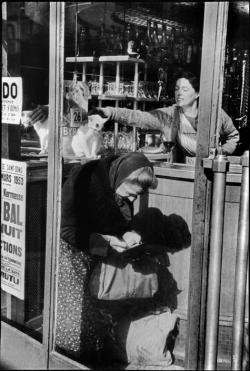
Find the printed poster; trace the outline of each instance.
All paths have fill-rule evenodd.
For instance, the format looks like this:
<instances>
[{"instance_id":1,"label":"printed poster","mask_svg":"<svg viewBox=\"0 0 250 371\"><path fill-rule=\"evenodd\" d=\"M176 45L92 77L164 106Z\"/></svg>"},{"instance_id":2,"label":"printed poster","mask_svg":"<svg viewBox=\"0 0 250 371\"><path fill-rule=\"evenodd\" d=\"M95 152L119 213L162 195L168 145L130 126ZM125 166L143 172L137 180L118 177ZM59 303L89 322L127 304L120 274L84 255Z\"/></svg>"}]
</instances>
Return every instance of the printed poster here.
<instances>
[{"instance_id":1,"label":"printed poster","mask_svg":"<svg viewBox=\"0 0 250 371\"><path fill-rule=\"evenodd\" d=\"M2 77L2 123L7 124L12 124L19 125L21 117L23 100L22 79L21 77Z\"/></svg>"},{"instance_id":2,"label":"printed poster","mask_svg":"<svg viewBox=\"0 0 250 371\"><path fill-rule=\"evenodd\" d=\"M2 159L1 162L1 288L8 293L24 301L25 261L25 227L26 221L25 217L26 213L26 196L27 164L24 162L15 161L7 159Z\"/></svg>"}]
</instances>

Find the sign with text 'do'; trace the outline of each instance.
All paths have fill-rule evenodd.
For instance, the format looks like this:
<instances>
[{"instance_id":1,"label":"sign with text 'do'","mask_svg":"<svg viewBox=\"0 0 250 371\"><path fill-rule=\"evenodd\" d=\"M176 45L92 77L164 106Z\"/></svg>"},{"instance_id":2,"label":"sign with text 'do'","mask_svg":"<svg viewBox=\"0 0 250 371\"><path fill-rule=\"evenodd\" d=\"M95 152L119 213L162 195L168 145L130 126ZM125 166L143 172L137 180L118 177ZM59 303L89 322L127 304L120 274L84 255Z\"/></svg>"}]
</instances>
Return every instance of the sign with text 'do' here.
<instances>
[{"instance_id":1,"label":"sign with text 'do'","mask_svg":"<svg viewBox=\"0 0 250 371\"><path fill-rule=\"evenodd\" d=\"M21 117L23 100L23 96L22 77L2 77L2 123L6 124L10 124L19 125Z\"/></svg>"}]
</instances>

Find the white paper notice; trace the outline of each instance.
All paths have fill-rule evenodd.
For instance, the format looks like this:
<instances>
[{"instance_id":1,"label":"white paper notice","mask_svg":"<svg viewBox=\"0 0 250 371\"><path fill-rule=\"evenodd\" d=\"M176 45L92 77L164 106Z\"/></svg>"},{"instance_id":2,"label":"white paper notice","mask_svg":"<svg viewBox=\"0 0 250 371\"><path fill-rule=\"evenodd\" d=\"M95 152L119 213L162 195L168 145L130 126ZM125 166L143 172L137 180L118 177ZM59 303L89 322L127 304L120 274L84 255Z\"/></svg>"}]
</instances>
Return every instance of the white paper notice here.
<instances>
[{"instance_id":1,"label":"white paper notice","mask_svg":"<svg viewBox=\"0 0 250 371\"><path fill-rule=\"evenodd\" d=\"M25 262L25 251L26 197L27 164L24 162L14 161L6 159L2 159L1 162L1 216L1 288L8 293L20 299L24 300Z\"/></svg>"},{"instance_id":2,"label":"white paper notice","mask_svg":"<svg viewBox=\"0 0 250 371\"><path fill-rule=\"evenodd\" d=\"M22 79L21 77L2 77L2 123L19 125L21 117L23 100Z\"/></svg>"}]
</instances>

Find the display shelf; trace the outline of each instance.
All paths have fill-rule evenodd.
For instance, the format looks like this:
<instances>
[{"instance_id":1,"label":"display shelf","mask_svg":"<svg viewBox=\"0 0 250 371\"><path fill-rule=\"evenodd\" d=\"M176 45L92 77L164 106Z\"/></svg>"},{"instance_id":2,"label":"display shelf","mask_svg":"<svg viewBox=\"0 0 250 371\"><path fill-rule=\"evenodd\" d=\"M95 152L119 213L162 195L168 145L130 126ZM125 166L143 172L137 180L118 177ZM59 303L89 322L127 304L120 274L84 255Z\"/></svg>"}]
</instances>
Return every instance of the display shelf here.
<instances>
[{"instance_id":1,"label":"display shelf","mask_svg":"<svg viewBox=\"0 0 250 371\"><path fill-rule=\"evenodd\" d=\"M134 97L130 97L122 95L98 95L98 99L101 100L106 100L121 101L132 100L136 99Z\"/></svg>"},{"instance_id":2,"label":"display shelf","mask_svg":"<svg viewBox=\"0 0 250 371\"><path fill-rule=\"evenodd\" d=\"M158 102L158 100L154 98L148 98L138 97L139 75L139 64L144 65L144 81L146 81L147 67L147 63L142 59L132 57L128 55L110 55L106 56L100 56L99 58L93 57L70 57L66 58L66 62L75 63L82 63L82 81L86 83L86 69L87 63L99 62L100 67L99 78L99 95L91 94L89 99L96 98L98 99L98 106L102 108L102 101L115 101L115 106L119 108L119 101L132 101L134 110L138 109L138 102ZM120 80L121 80L120 71L120 67L121 63L132 63L134 67L133 92L133 96L123 95L119 94ZM115 77L115 93L118 94L111 95L107 95L103 94L104 90L104 78L105 80L104 67L105 63L115 63L116 74ZM117 145L118 124L116 121L115 124L114 131L115 135L114 146L115 154L118 150ZM137 147L137 140L136 127L133 127L133 139L132 150L135 151Z\"/></svg>"},{"instance_id":3,"label":"display shelf","mask_svg":"<svg viewBox=\"0 0 250 371\"><path fill-rule=\"evenodd\" d=\"M115 56L109 55L111 56L107 56L93 57L89 56L83 57L85 56L71 57L66 57L66 62L69 63L85 63L104 62L126 62L139 63L143 63L144 65L145 61L144 60L132 57L131 57L128 55L121 55Z\"/></svg>"},{"instance_id":4,"label":"display shelf","mask_svg":"<svg viewBox=\"0 0 250 371\"><path fill-rule=\"evenodd\" d=\"M69 63L81 63L82 65L82 82L86 82L86 73L87 63L98 63L98 58L96 57L86 56L88 57L66 57L66 62Z\"/></svg>"},{"instance_id":5,"label":"display shelf","mask_svg":"<svg viewBox=\"0 0 250 371\"><path fill-rule=\"evenodd\" d=\"M66 62L69 63L89 63L98 62L99 60L99 58L95 57L87 56L89 57L85 57L81 56L83 57L66 57Z\"/></svg>"},{"instance_id":6,"label":"display shelf","mask_svg":"<svg viewBox=\"0 0 250 371\"><path fill-rule=\"evenodd\" d=\"M119 55L117 56L100 56L99 59L100 62L126 62L141 63L145 64L145 61L141 59L131 57L128 55Z\"/></svg>"}]
</instances>

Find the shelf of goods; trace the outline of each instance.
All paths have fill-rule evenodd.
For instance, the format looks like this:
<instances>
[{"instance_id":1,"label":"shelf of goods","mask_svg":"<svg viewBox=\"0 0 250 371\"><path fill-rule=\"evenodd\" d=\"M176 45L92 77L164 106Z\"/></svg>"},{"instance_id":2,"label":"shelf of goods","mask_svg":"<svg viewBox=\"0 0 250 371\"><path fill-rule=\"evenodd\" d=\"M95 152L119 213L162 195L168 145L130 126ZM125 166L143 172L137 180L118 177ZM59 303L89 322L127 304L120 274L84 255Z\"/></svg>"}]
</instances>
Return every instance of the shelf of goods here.
<instances>
[{"instance_id":1,"label":"shelf of goods","mask_svg":"<svg viewBox=\"0 0 250 371\"><path fill-rule=\"evenodd\" d=\"M142 83L147 84L147 63L142 59L132 57L128 55L122 55L112 56L91 57L66 57L66 63L77 63L82 65L82 81L87 82L86 74L87 64L90 63L94 63L99 64L99 81L96 86L95 95L92 90L90 97L97 97L99 107L102 107L102 101L107 100L115 101L115 107L119 107L119 101L125 101L129 100L133 101L133 109L138 109L138 102L153 102L158 101L157 97L150 98L146 97L142 97L138 94L138 90ZM121 63L130 63L134 65L134 78L131 91L126 93L121 87L123 87L123 83L121 81L120 67ZM115 82L112 83L112 93L104 91L105 84L104 83L104 63L115 63L116 71ZM115 123L114 130L114 150L117 154L118 144L118 123ZM133 127L132 144L132 149L134 152L137 148L137 132L135 127ZM139 64L144 65L144 82L139 82ZM145 110L145 104L143 108Z\"/></svg>"}]
</instances>

